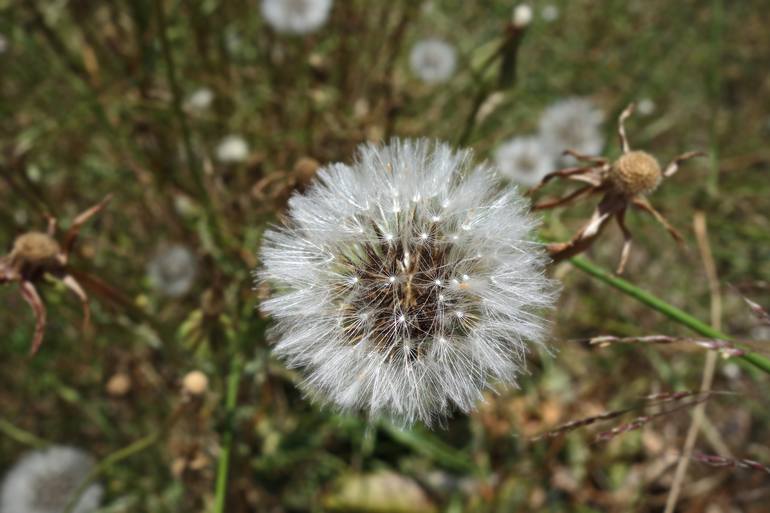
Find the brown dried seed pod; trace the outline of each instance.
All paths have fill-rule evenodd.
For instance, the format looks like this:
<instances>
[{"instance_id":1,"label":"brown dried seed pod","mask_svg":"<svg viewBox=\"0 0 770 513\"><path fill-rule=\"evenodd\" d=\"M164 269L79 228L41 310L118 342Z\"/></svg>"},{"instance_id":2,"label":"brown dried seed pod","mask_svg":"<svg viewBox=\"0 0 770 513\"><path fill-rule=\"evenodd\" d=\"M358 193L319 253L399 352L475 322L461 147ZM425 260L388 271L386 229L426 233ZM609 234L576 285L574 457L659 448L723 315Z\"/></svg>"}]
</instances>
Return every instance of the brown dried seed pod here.
<instances>
[{"instance_id":1,"label":"brown dried seed pod","mask_svg":"<svg viewBox=\"0 0 770 513\"><path fill-rule=\"evenodd\" d=\"M14 266L22 272L29 270L38 269L43 267L54 266L58 263L57 256L61 251L60 245L54 238L47 234L40 232L29 232L19 236L14 242L13 249L11 253L11 261Z\"/></svg>"},{"instance_id":2,"label":"brown dried seed pod","mask_svg":"<svg viewBox=\"0 0 770 513\"><path fill-rule=\"evenodd\" d=\"M610 178L615 188L620 192L629 197L639 194L647 194L653 191L659 184L662 178L661 168L656 159L651 155L643 151L632 151L621 156L613 165L610 174Z\"/></svg>"}]
</instances>

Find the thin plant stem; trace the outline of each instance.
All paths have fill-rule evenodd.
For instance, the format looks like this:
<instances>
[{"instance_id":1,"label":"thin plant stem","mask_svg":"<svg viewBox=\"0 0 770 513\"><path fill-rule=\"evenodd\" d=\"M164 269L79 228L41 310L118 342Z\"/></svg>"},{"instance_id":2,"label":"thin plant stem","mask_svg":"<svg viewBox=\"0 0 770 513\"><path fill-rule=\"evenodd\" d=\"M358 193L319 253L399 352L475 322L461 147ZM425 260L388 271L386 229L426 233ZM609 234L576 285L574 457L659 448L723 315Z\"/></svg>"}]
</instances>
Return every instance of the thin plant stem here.
<instances>
[{"instance_id":1,"label":"thin plant stem","mask_svg":"<svg viewBox=\"0 0 770 513\"><path fill-rule=\"evenodd\" d=\"M242 357L236 352L232 360L230 372L228 376L225 402L226 416L225 429L222 438L222 447L218 463L215 488L214 513L224 513L225 509L229 468L231 458L235 427L235 417L237 402L237 398L241 375L243 362Z\"/></svg>"},{"instance_id":2,"label":"thin plant stem","mask_svg":"<svg viewBox=\"0 0 770 513\"><path fill-rule=\"evenodd\" d=\"M687 313L629 282L610 273L582 257L573 257L570 261L572 265L603 282L621 291L627 295L660 312L676 322L683 325L704 336L716 339L731 340L729 336L701 321ZM749 364L770 375L770 360L756 353L749 352L738 357L741 364Z\"/></svg>"},{"instance_id":3,"label":"thin plant stem","mask_svg":"<svg viewBox=\"0 0 770 513\"><path fill-rule=\"evenodd\" d=\"M16 426L10 422L3 418L0 418L0 433L17 442L37 449L41 449L49 445L49 442Z\"/></svg>"},{"instance_id":4,"label":"thin plant stem","mask_svg":"<svg viewBox=\"0 0 770 513\"><path fill-rule=\"evenodd\" d=\"M83 494L88 488L100 475L119 462L132 456L156 444L161 437L162 431L158 431L142 438L112 453L99 462L91 471L71 496L65 508L63 513L72 513Z\"/></svg>"},{"instance_id":5,"label":"thin plant stem","mask_svg":"<svg viewBox=\"0 0 770 513\"><path fill-rule=\"evenodd\" d=\"M716 267L708 238L706 215L703 211L697 211L693 219L694 227L709 286L711 303L710 308L711 325L716 329L721 330L722 304L720 287ZM667 499L664 513L673 513L676 507L686 475L695 444L703 422L706 417L706 402L701 402L694 408L691 423L687 433L681 456L677 465ZM705 394L711 389L717 364L717 352L709 351L706 355L706 359L702 376L700 391Z\"/></svg>"}]
</instances>

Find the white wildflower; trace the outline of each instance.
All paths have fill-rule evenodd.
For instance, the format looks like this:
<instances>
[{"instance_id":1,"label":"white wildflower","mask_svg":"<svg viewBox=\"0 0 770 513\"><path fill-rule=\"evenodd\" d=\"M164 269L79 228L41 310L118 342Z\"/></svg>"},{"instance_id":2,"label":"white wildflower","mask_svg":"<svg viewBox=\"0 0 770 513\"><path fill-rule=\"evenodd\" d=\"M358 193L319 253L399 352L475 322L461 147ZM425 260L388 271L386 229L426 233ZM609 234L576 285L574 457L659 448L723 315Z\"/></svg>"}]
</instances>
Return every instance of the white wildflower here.
<instances>
[{"instance_id":1,"label":"white wildflower","mask_svg":"<svg viewBox=\"0 0 770 513\"><path fill-rule=\"evenodd\" d=\"M443 40L434 38L422 40L416 43L412 49L410 55L410 68L415 75L425 82L431 84L435 84L444 82L452 76L456 67L456 52L453 46Z\"/></svg>"},{"instance_id":2,"label":"white wildflower","mask_svg":"<svg viewBox=\"0 0 770 513\"><path fill-rule=\"evenodd\" d=\"M637 110L640 115L645 116L650 116L655 112L656 108L656 104L652 99L648 98L643 98L638 102L637 106Z\"/></svg>"},{"instance_id":3,"label":"white wildflower","mask_svg":"<svg viewBox=\"0 0 770 513\"><path fill-rule=\"evenodd\" d=\"M189 110L196 111L206 111L211 105L214 98L214 93L209 88L203 87L193 92L186 100L186 106Z\"/></svg>"},{"instance_id":4,"label":"white wildflower","mask_svg":"<svg viewBox=\"0 0 770 513\"><path fill-rule=\"evenodd\" d=\"M239 163L244 161L248 158L250 149L247 142L241 136L235 135L229 135L222 139L216 149L216 157L221 163L228 164Z\"/></svg>"},{"instance_id":5,"label":"white wildflower","mask_svg":"<svg viewBox=\"0 0 770 513\"><path fill-rule=\"evenodd\" d=\"M600 153L604 144L604 137L601 130L601 124L604 118L602 111L597 108L592 101L582 98L570 98L556 102L548 107L541 116L539 125L540 135L547 149L554 155L561 155L564 150L571 149L584 154L595 155Z\"/></svg>"},{"instance_id":6,"label":"white wildflower","mask_svg":"<svg viewBox=\"0 0 770 513\"><path fill-rule=\"evenodd\" d=\"M499 146L494 155L495 161L502 175L514 182L527 187L536 186L546 174L553 171L555 163L553 157L544 147L541 140L537 137L513 137Z\"/></svg>"},{"instance_id":7,"label":"white wildflower","mask_svg":"<svg viewBox=\"0 0 770 513\"><path fill-rule=\"evenodd\" d=\"M531 23L533 16L532 8L527 4L520 4L515 7L513 11L512 22L515 27L519 28L523 28L527 26Z\"/></svg>"},{"instance_id":8,"label":"white wildflower","mask_svg":"<svg viewBox=\"0 0 770 513\"><path fill-rule=\"evenodd\" d=\"M268 23L278 32L297 34L305 34L313 32L320 28L327 21L332 5L332 0L262 0L261 7L263 15Z\"/></svg>"},{"instance_id":9,"label":"white wildflower","mask_svg":"<svg viewBox=\"0 0 770 513\"><path fill-rule=\"evenodd\" d=\"M160 293L169 297L180 297L187 293L193 286L197 272L196 256L186 246L175 244L159 248L148 264L147 272L151 285Z\"/></svg>"},{"instance_id":10,"label":"white wildflower","mask_svg":"<svg viewBox=\"0 0 770 513\"><path fill-rule=\"evenodd\" d=\"M542 8L541 15L544 21L548 22L552 22L557 20L560 14L559 9L556 5L548 4Z\"/></svg>"},{"instance_id":11,"label":"white wildflower","mask_svg":"<svg viewBox=\"0 0 770 513\"><path fill-rule=\"evenodd\" d=\"M30 452L12 467L5 478L0 493L0 512L5 513L62 513L72 495L84 481L93 467L94 463L93 459L80 449L64 446L54 446L43 450ZM99 506L103 492L100 484L92 484L86 489L73 510L74 513L88 513L96 510Z\"/></svg>"},{"instance_id":12,"label":"white wildflower","mask_svg":"<svg viewBox=\"0 0 770 513\"><path fill-rule=\"evenodd\" d=\"M448 145L424 140L393 140L389 146L363 145L353 165L334 164L319 170L318 179L304 194L290 198L287 225L265 233L261 254L263 269L256 274L260 281L272 285L275 295L262 303L262 310L275 318L276 353L291 366L304 369L303 387L312 398L345 411L364 410L372 417L387 416L403 423L442 421L454 408L468 413L495 382L512 383L523 367L529 344L542 341L546 324L537 312L552 305L554 288L543 274L544 258L539 244L530 240L535 221L526 214L526 203L512 186L500 187L496 170L485 165L473 165L470 151L453 151Z\"/></svg>"}]
</instances>

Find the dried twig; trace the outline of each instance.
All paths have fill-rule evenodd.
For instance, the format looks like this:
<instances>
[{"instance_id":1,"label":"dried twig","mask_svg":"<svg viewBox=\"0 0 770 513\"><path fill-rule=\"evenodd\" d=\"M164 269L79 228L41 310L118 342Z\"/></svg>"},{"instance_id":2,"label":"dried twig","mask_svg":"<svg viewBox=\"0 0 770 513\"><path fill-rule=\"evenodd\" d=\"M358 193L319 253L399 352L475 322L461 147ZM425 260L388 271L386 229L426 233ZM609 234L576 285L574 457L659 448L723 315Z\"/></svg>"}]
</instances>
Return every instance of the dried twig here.
<instances>
[{"instance_id":1,"label":"dried twig","mask_svg":"<svg viewBox=\"0 0 770 513\"><path fill-rule=\"evenodd\" d=\"M740 468L761 471L770 474L770 466L761 463L750 459L737 459L725 457L717 455L707 454L697 452L692 455L692 459L710 466L726 468Z\"/></svg>"},{"instance_id":2,"label":"dried twig","mask_svg":"<svg viewBox=\"0 0 770 513\"><path fill-rule=\"evenodd\" d=\"M721 353L725 357L741 356L746 354L746 351L735 346L733 342L722 339L699 339L684 337L680 337L661 335L654 335L635 337L619 337L607 335L603 335L586 339L575 339L576 342L586 343L592 346L606 347L615 344L642 344L665 345L681 343L693 345Z\"/></svg>"}]
</instances>

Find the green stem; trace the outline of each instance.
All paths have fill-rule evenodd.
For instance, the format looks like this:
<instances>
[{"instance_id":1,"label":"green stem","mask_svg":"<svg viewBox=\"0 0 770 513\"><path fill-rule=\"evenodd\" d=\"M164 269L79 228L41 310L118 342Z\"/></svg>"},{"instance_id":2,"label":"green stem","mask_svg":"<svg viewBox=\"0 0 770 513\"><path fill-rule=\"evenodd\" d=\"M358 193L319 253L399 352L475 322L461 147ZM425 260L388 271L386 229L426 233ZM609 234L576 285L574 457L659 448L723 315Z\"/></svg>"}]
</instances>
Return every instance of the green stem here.
<instances>
[{"instance_id":1,"label":"green stem","mask_svg":"<svg viewBox=\"0 0 770 513\"><path fill-rule=\"evenodd\" d=\"M158 431L140 439L125 447L116 451L100 461L98 465L94 467L83 482L77 488L70 498L64 510L64 513L72 513L83 494L99 476L111 467L121 461L154 445L160 438L162 431Z\"/></svg>"},{"instance_id":2,"label":"green stem","mask_svg":"<svg viewBox=\"0 0 770 513\"><path fill-rule=\"evenodd\" d=\"M16 426L3 418L0 418L0 433L21 444L30 446L36 449L41 449L51 444L43 439Z\"/></svg>"},{"instance_id":3,"label":"green stem","mask_svg":"<svg viewBox=\"0 0 770 513\"><path fill-rule=\"evenodd\" d=\"M226 413L226 420L225 429L222 439L222 448L218 463L215 491L214 513L224 513L225 509L228 475L233 443L235 426L235 415L237 403L237 398L243 362L241 357L237 352L231 364L231 368L228 377L225 403Z\"/></svg>"},{"instance_id":4,"label":"green stem","mask_svg":"<svg viewBox=\"0 0 770 513\"><path fill-rule=\"evenodd\" d=\"M671 319L706 337L717 339L730 340L729 336L701 321L687 313L669 304L646 291L621 278L611 274L581 257L574 257L570 261L574 266L590 275L630 296L644 304L662 313ZM770 360L758 354L749 352L740 356L742 360L760 369L766 373L770 374Z\"/></svg>"}]
</instances>

